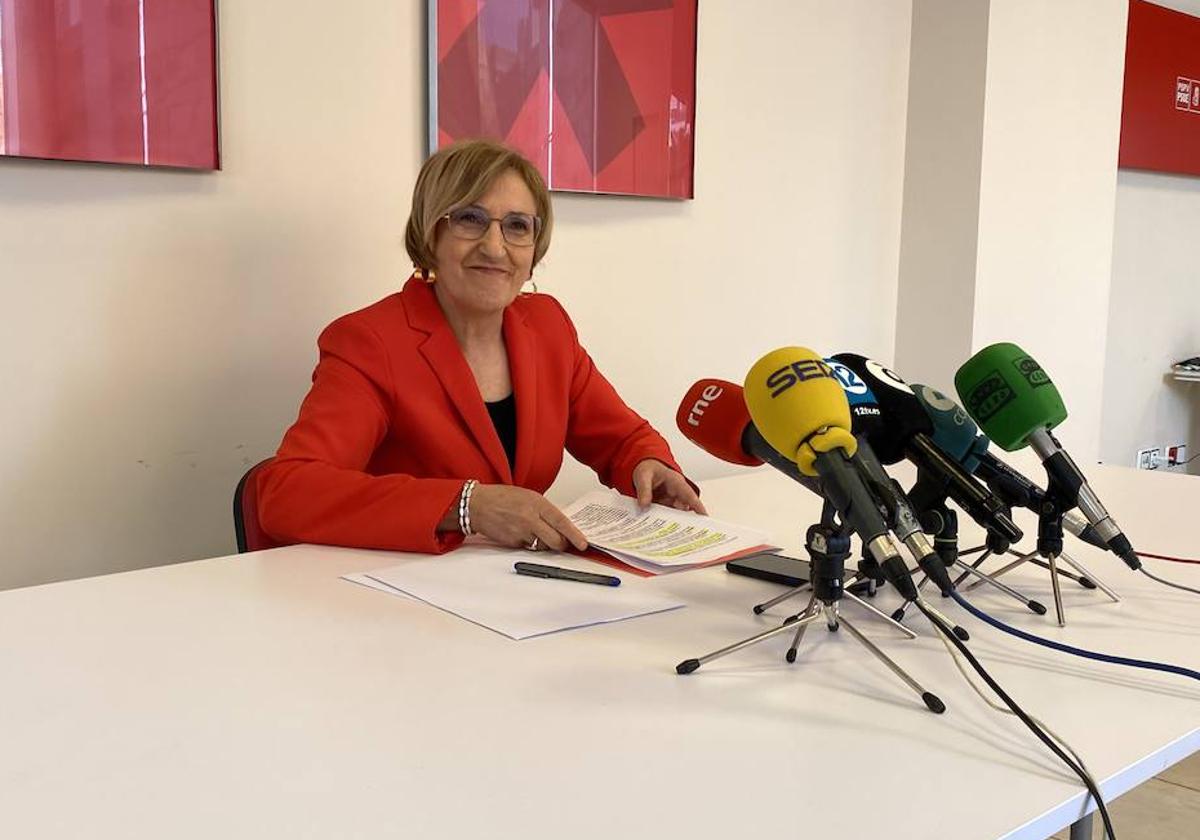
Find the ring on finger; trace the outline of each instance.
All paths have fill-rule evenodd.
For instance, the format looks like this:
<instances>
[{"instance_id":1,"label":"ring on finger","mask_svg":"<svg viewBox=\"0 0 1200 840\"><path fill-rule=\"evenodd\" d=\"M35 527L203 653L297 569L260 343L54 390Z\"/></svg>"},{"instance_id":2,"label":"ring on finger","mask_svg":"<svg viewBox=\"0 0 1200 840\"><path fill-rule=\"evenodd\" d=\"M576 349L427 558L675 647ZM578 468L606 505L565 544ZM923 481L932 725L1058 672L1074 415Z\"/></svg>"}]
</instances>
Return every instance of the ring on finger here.
<instances>
[{"instance_id":1,"label":"ring on finger","mask_svg":"<svg viewBox=\"0 0 1200 840\"><path fill-rule=\"evenodd\" d=\"M539 538L535 535L526 546L527 550L532 551L538 551L540 547L540 542Z\"/></svg>"}]
</instances>

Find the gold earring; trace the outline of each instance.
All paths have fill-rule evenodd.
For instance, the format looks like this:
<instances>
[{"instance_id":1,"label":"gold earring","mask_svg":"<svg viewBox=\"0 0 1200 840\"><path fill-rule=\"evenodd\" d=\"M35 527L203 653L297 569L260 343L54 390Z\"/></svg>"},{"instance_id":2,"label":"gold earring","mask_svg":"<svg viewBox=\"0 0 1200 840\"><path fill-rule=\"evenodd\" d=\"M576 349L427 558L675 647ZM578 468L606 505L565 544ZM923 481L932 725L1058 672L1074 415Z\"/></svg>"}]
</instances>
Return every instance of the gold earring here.
<instances>
[{"instance_id":1,"label":"gold earring","mask_svg":"<svg viewBox=\"0 0 1200 840\"><path fill-rule=\"evenodd\" d=\"M418 279L428 284L432 284L436 282L436 272L433 270L421 268L421 267L414 265L414 270L412 276L413 279Z\"/></svg>"}]
</instances>

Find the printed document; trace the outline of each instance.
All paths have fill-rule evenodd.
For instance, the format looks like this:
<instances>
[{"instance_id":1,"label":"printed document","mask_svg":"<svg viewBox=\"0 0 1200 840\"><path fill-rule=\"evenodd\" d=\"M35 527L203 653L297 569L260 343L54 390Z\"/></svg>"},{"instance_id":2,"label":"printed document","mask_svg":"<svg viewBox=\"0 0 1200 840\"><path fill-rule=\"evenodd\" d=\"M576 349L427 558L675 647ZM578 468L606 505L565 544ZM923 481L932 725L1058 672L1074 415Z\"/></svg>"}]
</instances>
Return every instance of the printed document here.
<instances>
[{"instance_id":1,"label":"printed document","mask_svg":"<svg viewBox=\"0 0 1200 840\"><path fill-rule=\"evenodd\" d=\"M642 509L634 499L609 490L598 490L587 494L562 510L579 527L592 546L631 566L656 574L709 565L753 553L775 548L763 532L724 522L692 512L685 512L657 504Z\"/></svg>"}]
</instances>

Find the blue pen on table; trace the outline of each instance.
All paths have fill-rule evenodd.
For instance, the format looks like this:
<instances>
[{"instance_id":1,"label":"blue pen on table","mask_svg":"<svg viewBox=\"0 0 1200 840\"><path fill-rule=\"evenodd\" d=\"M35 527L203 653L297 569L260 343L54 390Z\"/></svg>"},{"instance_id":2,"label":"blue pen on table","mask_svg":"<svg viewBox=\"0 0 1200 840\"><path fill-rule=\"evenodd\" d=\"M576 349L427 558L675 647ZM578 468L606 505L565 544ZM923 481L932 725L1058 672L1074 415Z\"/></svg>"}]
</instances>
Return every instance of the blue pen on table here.
<instances>
[{"instance_id":1,"label":"blue pen on table","mask_svg":"<svg viewBox=\"0 0 1200 840\"><path fill-rule=\"evenodd\" d=\"M514 569L517 574L543 578L565 580L609 586L619 586L621 582L618 577L574 570L565 568L525 562L515 562Z\"/></svg>"}]
</instances>

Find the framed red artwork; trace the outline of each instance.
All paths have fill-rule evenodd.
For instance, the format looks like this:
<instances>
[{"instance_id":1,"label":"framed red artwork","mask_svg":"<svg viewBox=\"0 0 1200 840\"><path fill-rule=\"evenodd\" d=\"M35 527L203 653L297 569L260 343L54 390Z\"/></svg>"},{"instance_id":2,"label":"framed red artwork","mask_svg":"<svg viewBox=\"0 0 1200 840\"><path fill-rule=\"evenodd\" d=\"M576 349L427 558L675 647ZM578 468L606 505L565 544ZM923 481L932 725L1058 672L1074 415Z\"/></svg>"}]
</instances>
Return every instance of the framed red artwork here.
<instances>
[{"instance_id":1,"label":"framed red artwork","mask_svg":"<svg viewBox=\"0 0 1200 840\"><path fill-rule=\"evenodd\" d=\"M216 24L214 0L0 0L0 155L6 156L209 169L219 169L217 114Z\"/></svg>"},{"instance_id":2,"label":"framed red artwork","mask_svg":"<svg viewBox=\"0 0 1200 840\"><path fill-rule=\"evenodd\" d=\"M1140 0L1131 0L1129 10L1119 158L1120 167L1200 176L1200 18Z\"/></svg>"},{"instance_id":3,"label":"framed red artwork","mask_svg":"<svg viewBox=\"0 0 1200 840\"><path fill-rule=\"evenodd\" d=\"M483 136L499 139L518 149L537 165L553 190L681 198L693 197L697 0L429 0L429 146L433 150L460 139Z\"/></svg>"}]
</instances>

